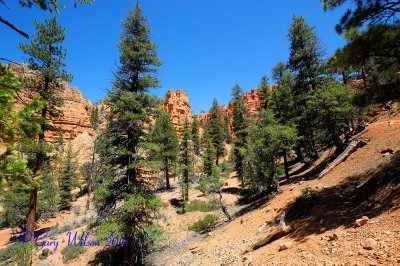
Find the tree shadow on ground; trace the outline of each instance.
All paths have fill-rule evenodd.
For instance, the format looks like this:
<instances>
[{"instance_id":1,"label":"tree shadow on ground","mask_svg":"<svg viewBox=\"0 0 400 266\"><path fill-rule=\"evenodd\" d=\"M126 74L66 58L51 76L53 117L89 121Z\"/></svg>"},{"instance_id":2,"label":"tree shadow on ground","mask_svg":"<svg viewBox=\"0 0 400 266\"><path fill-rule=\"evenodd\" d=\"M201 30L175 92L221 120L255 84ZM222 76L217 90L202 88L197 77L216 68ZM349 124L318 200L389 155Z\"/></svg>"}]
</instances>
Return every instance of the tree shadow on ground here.
<instances>
[{"instance_id":1,"label":"tree shadow on ground","mask_svg":"<svg viewBox=\"0 0 400 266\"><path fill-rule=\"evenodd\" d=\"M249 197L242 197L242 198L238 200L238 204L241 205L248 205L242 208L233 215L233 218L237 218L246 214L252 211L260 208L276 195L276 192L272 189L267 189L265 190L260 192Z\"/></svg>"},{"instance_id":2,"label":"tree shadow on ground","mask_svg":"<svg viewBox=\"0 0 400 266\"><path fill-rule=\"evenodd\" d=\"M302 241L307 236L313 234L320 234L330 230L333 230L341 226L348 228L353 227L355 220L365 215L372 219L386 211L397 209L400 207L400 152L396 152L392 157L388 163L384 163L380 165L374 170L365 173L361 175L351 176L347 178L335 186L324 189L318 192L311 208L310 212L301 218L288 222L292 225L293 229L290 235L298 241ZM289 211L294 202L285 207Z\"/></svg>"},{"instance_id":3,"label":"tree shadow on ground","mask_svg":"<svg viewBox=\"0 0 400 266\"><path fill-rule=\"evenodd\" d=\"M123 265L123 249L121 248L108 248L110 249L105 249L98 252L93 260L89 262L89 265L93 266L97 265L110 266L119 265Z\"/></svg>"},{"instance_id":4,"label":"tree shadow on ground","mask_svg":"<svg viewBox=\"0 0 400 266\"><path fill-rule=\"evenodd\" d=\"M240 195L242 191L242 189L237 187L225 187L227 188L222 188L221 191L223 193L236 195Z\"/></svg>"}]
</instances>

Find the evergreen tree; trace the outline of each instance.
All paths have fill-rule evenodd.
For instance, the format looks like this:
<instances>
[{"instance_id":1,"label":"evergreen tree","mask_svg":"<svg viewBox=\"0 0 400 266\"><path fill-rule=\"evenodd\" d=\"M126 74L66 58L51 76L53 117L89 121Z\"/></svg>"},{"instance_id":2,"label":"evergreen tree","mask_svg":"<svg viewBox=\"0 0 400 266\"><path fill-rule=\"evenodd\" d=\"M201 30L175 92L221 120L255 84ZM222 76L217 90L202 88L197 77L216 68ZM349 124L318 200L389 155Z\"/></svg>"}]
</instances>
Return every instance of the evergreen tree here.
<instances>
[{"instance_id":1,"label":"evergreen tree","mask_svg":"<svg viewBox=\"0 0 400 266\"><path fill-rule=\"evenodd\" d=\"M368 23L370 25L387 25L391 26L399 23L398 16L399 11L400 13L400 2L395 0L373 0L375 1L367 0L360 0L355 2L356 6L354 10L348 8L345 13L342 17L339 24L336 27L336 31L339 33L349 30L353 28L358 28ZM346 2L346 0L323 0L324 7L325 11L334 9L340 6Z\"/></svg>"},{"instance_id":2,"label":"evergreen tree","mask_svg":"<svg viewBox=\"0 0 400 266\"><path fill-rule=\"evenodd\" d=\"M212 174L212 170L215 164L216 151L210 139L211 138L206 137L205 143L205 148L203 156L203 171L206 175L207 176L211 176Z\"/></svg>"},{"instance_id":3,"label":"evergreen tree","mask_svg":"<svg viewBox=\"0 0 400 266\"><path fill-rule=\"evenodd\" d=\"M191 131L188 121L186 117L184 124L183 134L180 146L181 146L181 161L183 177L184 178L183 183L184 184L183 189L183 197L184 201L189 201L189 174L191 169L192 155Z\"/></svg>"},{"instance_id":4,"label":"evergreen tree","mask_svg":"<svg viewBox=\"0 0 400 266\"><path fill-rule=\"evenodd\" d=\"M34 154L32 164L33 174L35 178L40 177L41 171L43 166L48 159L47 155L51 150L51 146L45 140L45 133L52 128L49 121L62 116L59 107L63 104L59 96L63 89L62 82L71 80L72 76L62 69L65 67L66 50L61 45L65 38L64 30L57 22L56 17L45 20L45 24L41 24L35 21L34 23L37 31L33 37L30 44L20 44L19 46L22 51L29 56L29 61L30 68L36 72L33 78L25 81L25 87L31 90L32 94L37 96L40 101L44 102L44 104L39 112L40 122L39 120L40 132L34 145L30 146ZM27 230L34 232L36 213L37 197L38 187L35 187L31 190L29 202L29 211L27 217Z\"/></svg>"},{"instance_id":5,"label":"evergreen tree","mask_svg":"<svg viewBox=\"0 0 400 266\"><path fill-rule=\"evenodd\" d=\"M167 189L170 189L170 177L177 162L179 154L179 138L169 113L165 111L161 111L156 121L155 125L150 134L150 140L157 145L157 148L154 150L152 155L153 159L160 161L162 164L162 170L165 174L166 184Z\"/></svg>"},{"instance_id":6,"label":"evergreen tree","mask_svg":"<svg viewBox=\"0 0 400 266\"><path fill-rule=\"evenodd\" d=\"M269 94L268 80L267 76L263 76L261 80L259 88L260 92L260 109L267 109L268 106Z\"/></svg>"},{"instance_id":7,"label":"evergreen tree","mask_svg":"<svg viewBox=\"0 0 400 266\"><path fill-rule=\"evenodd\" d=\"M246 152L245 164L246 168L246 175L250 185L258 189L266 187L276 189L277 187L278 167L277 163L278 159L284 157L285 174L287 182L290 182L286 158L287 154L293 147L297 138L295 129L288 125L282 125L277 122L270 111L262 111L260 120L251 128L249 136L248 148Z\"/></svg>"},{"instance_id":8,"label":"evergreen tree","mask_svg":"<svg viewBox=\"0 0 400 266\"><path fill-rule=\"evenodd\" d=\"M107 128L99 138L99 152L101 160L107 167L102 167L101 178L96 186L95 195L95 204L102 223L99 229L100 234L108 235L113 234L127 237L128 243L124 250L124 264L131 265L140 264L151 241L148 237L146 229L163 205L161 201L153 194L149 186L141 178L141 169L150 167L148 158L149 150L149 142L146 133L146 128L150 121L149 119L158 105L158 100L153 96L149 94L149 89L159 87L159 82L156 77L157 67L161 64L158 58L155 45L150 41L150 30L147 24L147 20L143 15L140 7L137 3L135 8L131 10L123 23L121 38L121 42L118 46L120 51L120 62L113 85L113 89L109 92L107 101L110 105L110 117Z\"/></svg>"},{"instance_id":9,"label":"evergreen tree","mask_svg":"<svg viewBox=\"0 0 400 266\"><path fill-rule=\"evenodd\" d=\"M233 105L233 109L232 113L233 117L233 129L235 136L234 144L233 149L233 153L237 175L242 184L242 187L244 187L244 159L247 142L248 129L247 112L246 108L244 104L243 95L243 91L237 83L232 89Z\"/></svg>"},{"instance_id":10,"label":"evergreen tree","mask_svg":"<svg viewBox=\"0 0 400 266\"><path fill-rule=\"evenodd\" d=\"M216 151L216 165L220 164L219 163L219 158L223 156L225 152L225 142L226 136L224 128L224 123L222 119L222 116L220 108L219 108L217 100L214 97L212 104L212 106L210 110L210 119L207 126L207 134L209 134L213 144Z\"/></svg>"},{"instance_id":11,"label":"evergreen tree","mask_svg":"<svg viewBox=\"0 0 400 266\"><path fill-rule=\"evenodd\" d=\"M98 106L95 106L92 111L90 118L90 122L94 131L96 131L98 129L100 122L100 118L99 113Z\"/></svg>"},{"instance_id":12,"label":"evergreen tree","mask_svg":"<svg viewBox=\"0 0 400 266\"><path fill-rule=\"evenodd\" d=\"M59 210L65 210L70 209L73 200L72 193L73 184L77 177L76 166L73 160L73 156L72 143L73 142L69 141L64 160L64 164L60 175L59 182L60 186L59 197L60 198L59 203Z\"/></svg>"},{"instance_id":13,"label":"evergreen tree","mask_svg":"<svg viewBox=\"0 0 400 266\"><path fill-rule=\"evenodd\" d=\"M305 118L304 114L306 107L307 98L310 90L315 90L317 85L321 83L321 76L323 73L323 62L322 60L323 52L320 46L320 43L314 27L310 27L306 22L302 16L293 17L293 21L290 26L288 36L290 43L290 54L288 66L294 75L293 97L297 115L296 120L296 126L300 137L298 145L304 147L309 157L314 159L318 157L315 139L310 121ZM299 146L296 150L300 150Z\"/></svg>"},{"instance_id":14,"label":"evergreen tree","mask_svg":"<svg viewBox=\"0 0 400 266\"><path fill-rule=\"evenodd\" d=\"M224 118L224 129L226 137L226 143L231 144L232 142L232 138L230 130L230 123L228 114L226 114Z\"/></svg>"},{"instance_id":15,"label":"evergreen tree","mask_svg":"<svg viewBox=\"0 0 400 266\"><path fill-rule=\"evenodd\" d=\"M194 149L195 154L198 156L202 155L201 154L201 147L200 130L200 125L196 115L193 119L192 126L192 138Z\"/></svg>"}]
</instances>

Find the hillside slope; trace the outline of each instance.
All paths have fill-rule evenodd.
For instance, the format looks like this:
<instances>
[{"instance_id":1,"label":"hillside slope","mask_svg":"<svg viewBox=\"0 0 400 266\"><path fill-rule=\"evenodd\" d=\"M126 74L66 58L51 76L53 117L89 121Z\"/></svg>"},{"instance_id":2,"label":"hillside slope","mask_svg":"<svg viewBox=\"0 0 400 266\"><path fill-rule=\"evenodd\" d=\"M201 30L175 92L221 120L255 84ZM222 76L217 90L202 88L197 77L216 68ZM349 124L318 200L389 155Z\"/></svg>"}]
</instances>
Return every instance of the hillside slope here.
<instances>
[{"instance_id":1,"label":"hillside slope","mask_svg":"<svg viewBox=\"0 0 400 266\"><path fill-rule=\"evenodd\" d=\"M278 193L266 196L244 207L235 205L232 200L228 200L231 210L239 210L233 222L223 224L206 236L187 232L187 224L203 216L198 213L188 213L180 216L171 211L166 229L173 236L156 257L153 263L157 265L379 265L400 265L400 248L397 244L400 240L400 113L390 115L386 112L381 115L362 132L354 138L369 139L368 144L360 148L322 178L318 180L317 175L298 174L292 184L282 185ZM296 220L285 221L293 228L288 235L254 251L246 252L253 243L267 234L262 232L278 223L281 216L306 187L315 190L315 197L311 204L309 213ZM369 217L368 223L360 227L355 227L354 222L363 216ZM278 251L281 243L288 243L289 249L282 251ZM337 234L338 240L329 241L328 237ZM163 195L164 201L177 195ZM236 187L231 185L224 191L231 191ZM234 179L226 181L230 184L236 184ZM224 192L224 197L233 196Z\"/></svg>"}]
</instances>

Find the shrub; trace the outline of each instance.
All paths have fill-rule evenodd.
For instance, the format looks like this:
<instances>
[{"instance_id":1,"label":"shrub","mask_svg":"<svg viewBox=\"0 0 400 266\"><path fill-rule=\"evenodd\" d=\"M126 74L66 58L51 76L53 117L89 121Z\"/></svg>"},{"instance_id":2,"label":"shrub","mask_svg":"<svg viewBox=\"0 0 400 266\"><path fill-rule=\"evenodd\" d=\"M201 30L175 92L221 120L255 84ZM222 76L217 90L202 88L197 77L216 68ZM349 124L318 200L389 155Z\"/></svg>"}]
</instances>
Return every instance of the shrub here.
<instances>
[{"instance_id":1,"label":"shrub","mask_svg":"<svg viewBox=\"0 0 400 266\"><path fill-rule=\"evenodd\" d=\"M85 252L84 249L84 247L80 245L74 246L76 245L68 245L70 246L66 246L61 252L61 253L63 256L62 258L64 263L67 263L77 258L82 254Z\"/></svg>"},{"instance_id":2,"label":"shrub","mask_svg":"<svg viewBox=\"0 0 400 266\"><path fill-rule=\"evenodd\" d=\"M308 187L302 190L302 194L296 198L293 204L288 208L286 216L289 221L297 219L309 213L309 212L314 205L316 201L316 195L317 197L315 190L312 189Z\"/></svg>"},{"instance_id":3,"label":"shrub","mask_svg":"<svg viewBox=\"0 0 400 266\"><path fill-rule=\"evenodd\" d=\"M199 220L188 227L189 230L201 233L209 231L213 228L214 228L217 223L218 219L219 221L219 216L212 214L207 214L204 218Z\"/></svg>"},{"instance_id":4,"label":"shrub","mask_svg":"<svg viewBox=\"0 0 400 266\"><path fill-rule=\"evenodd\" d=\"M32 248L33 250L34 246L32 243L26 243L18 242L16 243L11 245L4 249L4 250L0 251L0 262L4 262L8 260L12 260L16 265L30 265L32 253Z\"/></svg>"},{"instance_id":5,"label":"shrub","mask_svg":"<svg viewBox=\"0 0 400 266\"><path fill-rule=\"evenodd\" d=\"M186 211L191 212L189 211L193 211L210 212L216 210L219 208L219 204L217 201L213 200L208 202L199 200L194 200L187 204L186 205Z\"/></svg>"}]
</instances>

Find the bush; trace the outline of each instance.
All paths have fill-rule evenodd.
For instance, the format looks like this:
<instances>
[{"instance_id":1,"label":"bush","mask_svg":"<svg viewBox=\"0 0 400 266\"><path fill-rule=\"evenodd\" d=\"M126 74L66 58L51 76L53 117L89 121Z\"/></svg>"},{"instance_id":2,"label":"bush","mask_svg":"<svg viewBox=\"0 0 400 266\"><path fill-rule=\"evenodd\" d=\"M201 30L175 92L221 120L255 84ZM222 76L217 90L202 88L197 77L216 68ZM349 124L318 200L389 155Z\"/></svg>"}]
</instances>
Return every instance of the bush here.
<instances>
[{"instance_id":1,"label":"bush","mask_svg":"<svg viewBox=\"0 0 400 266\"><path fill-rule=\"evenodd\" d=\"M219 216L211 214L207 214L204 218L199 220L188 227L189 230L201 233L209 231L213 228L214 228L217 223L218 219L219 221Z\"/></svg>"},{"instance_id":2,"label":"bush","mask_svg":"<svg viewBox=\"0 0 400 266\"><path fill-rule=\"evenodd\" d=\"M9 260L13 261L16 265L30 265L31 258L32 254L32 250L35 246L31 243L26 243L18 242L16 243L11 245L4 249L4 250L0 251L0 262L5 262Z\"/></svg>"},{"instance_id":3,"label":"bush","mask_svg":"<svg viewBox=\"0 0 400 266\"><path fill-rule=\"evenodd\" d=\"M207 202L205 201L198 200L194 200L187 204L186 205L186 211L188 212L193 211L210 212L219 209L219 203L216 201L215 200Z\"/></svg>"},{"instance_id":4,"label":"bush","mask_svg":"<svg viewBox=\"0 0 400 266\"><path fill-rule=\"evenodd\" d=\"M308 187L302 190L302 194L296 198L293 204L288 208L286 216L288 221L294 220L299 218L307 214L308 214L311 209L315 204L317 195L316 194L315 190L312 189Z\"/></svg>"},{"instance_id":5,"label":"bush","mask_svg":"<svg viewBox=\"0 0 400 266\"><path fill-rule=\"evenodd\" d=\"M63 256L62 258L64 263L67 263L77 258L82 254L85 252L84 249L84 247L80 245L74 246L76 245L68 245L70 246L66 246L61 252L61 253Z\"/></svg>"}]
</instances>

